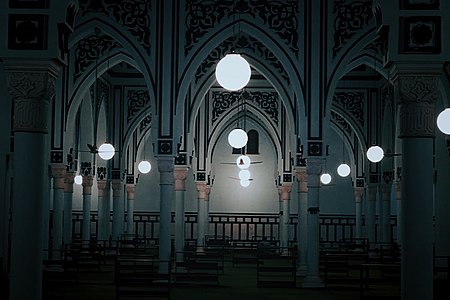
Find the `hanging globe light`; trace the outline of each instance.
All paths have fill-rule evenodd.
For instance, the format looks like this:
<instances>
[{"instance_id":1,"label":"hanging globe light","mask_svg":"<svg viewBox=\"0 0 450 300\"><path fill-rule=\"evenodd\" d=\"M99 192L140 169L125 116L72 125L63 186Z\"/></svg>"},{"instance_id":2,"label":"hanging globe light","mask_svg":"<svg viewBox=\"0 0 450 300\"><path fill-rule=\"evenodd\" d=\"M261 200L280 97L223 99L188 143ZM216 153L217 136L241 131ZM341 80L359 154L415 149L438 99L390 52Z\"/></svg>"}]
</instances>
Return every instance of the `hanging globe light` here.
<instances>
[{"instance_id":1,"label":"hanging globe light","mask_svg":"<svg viewBox=\"0 0 450 300\"><path fill-rule=\"evenodd\" d=\"M240 185L243 187L248 187L250 184L250 180L240 180Z\"/></svg>"},{"instance_id":2,"label":"hanging globe light","mask_svg":"<svg viewBox=\"0 0 450 300\"><path fill-rule=\"evenodd\" d=\"M239 179L242 180L249 180L251 176L251 174L249 170L241 170L239 173Z\"/></svg>"},{"instance_id":3,"label":"hanging globe light","mask_svg":"<svg viewBox=\"0 0 450 300\"><path fill-rule=\"evenodd\" d=\"M115 149L112 144L108 143L103 143L98 149L98 153L101 159L102 158L104 160L108 160L112 158L113 157L115 153Z\"/></svg>"},{"instance_id":4,"label":"hanging globe light","mask_svg":"<svg viewBox=\"0 0 450 300\"><path fill-rule=\"evenodd\" d=\"M376 163L382 160L384 156L384 152L382 148L378 146L371 146L367 151L367 157L371 162Z\"/></svg>"},{"instance_id":5,"label":"hanging globe light","mask_svg":"<svg viewBox=\"0 0 450 300\"><path fill-rule=\"evenodd\" d=\"M345 163L343 163L339 165L337 169L337 173L342 177L347 177L350 173L351 170L350 169L349 165Z\"/></svg>"},{"instance_id":6,"label":"hanging globe light","mask_svg":"<svg viewBox=\"0 0 450 300\"><path fill-rule=\"evenodd\" d=\"M149 161L144 160L142 161L138 164L138 168L139 172L140 172L144 174L145 174L149 173L151 169L151 165Z\"/></svg>"},{"instance_id":7,"label":"hanging globe light","mask_svg":"<svg viewBox=\"0 0 450 300\"><path fill-rule=\"evenodd\" d=\"M247 85L250 79L251 75L251 71L249 63L239 54L228 54L221 59L217 65L215 73L216 79L220 86L230 91L235 91L241 89Z\"/></svg>"},{"instance_id":8,"label":"hanging globe light","mask_svg":"<svg viewBox=\"0 0 450 300\"><path fill-rule=\"evenodd\" d=\"M76 175L74 178L74 180L75 184L80 185L82 184L83 180L81 175Z\"/></svg>"},{"instance_id":9,"label":"hanging globe light","mask_svg":"<svg viewBox=\"0 0 450 300\"><path fill-rule=\"evenodd\" d=\"M439 130L445 134L449 135L450 133L450 108L447 108L444 110L438 115L437 120L437 126Z\"/></svg>"},{"instance_id":10,"label":"hanging globe light","mask_svg":"<svg viewBox=\"0 0 450 300\"><path fill-rule=\"evenodd\" d=\"M240 129L235 129L231 131L228 136L228 141L230 145L234 148L238 149L243 147L247 144L248 138L247 134L244 130Z\"/></svg>"},{"instance_id":11,"label":"hanging globe light","mask_svg":"<svg viewBox=\"0 0 450 300\"><path fill-rule=\"evenodd\" d=\"M242 155L237 158L236 163L239 169L245 169L249 168L251 161L251 159L246 155Z\"/></svg>"},{"instance_id":12,"label":"hanging globe light","mask_svg":"<svg viewBox=\"0 0 450 300\"><path fill-rule=\"evenodd\" d=\"M330 183L331 181L331 175L327 173L325 173L321 175L320 180L322 184L326 185Z\"/></svg>"}]
</instances>

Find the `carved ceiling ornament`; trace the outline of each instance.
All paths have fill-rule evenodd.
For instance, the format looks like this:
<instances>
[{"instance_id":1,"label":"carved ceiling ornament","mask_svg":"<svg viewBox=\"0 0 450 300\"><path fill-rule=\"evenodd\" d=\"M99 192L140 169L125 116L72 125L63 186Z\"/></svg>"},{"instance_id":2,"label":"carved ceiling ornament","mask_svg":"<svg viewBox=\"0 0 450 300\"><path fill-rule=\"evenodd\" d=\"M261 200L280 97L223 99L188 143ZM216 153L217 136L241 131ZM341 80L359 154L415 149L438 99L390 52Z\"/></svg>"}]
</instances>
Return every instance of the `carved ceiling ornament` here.
<instances>
[{"instance_id":1,"label":"carved ceiling ornament","mask_svg":"<svg viewBox=\"0 0 450 300\"><path fill-rule=\"evenodd\" d=\"M194 46L206 33L214 28L225 19L236 18L237 14L240 18L250 17L259 19L279 36L297 57L299 50L298 43L299 39L298 28L299 22L298 18L299 12L298 1L258 0L223 0L219 1L209 0L188 0L185 7L186 15L185 21L186 27L185 56L187 56Z\"/></svg>"},{"instance_id":2,"label":"carved ceiling ornament","mask_svg":"<svg viewBox=\"0 0 450 300\"><path fill-rule=\"evenodd\" d=\"M335 16L334 23L334 36L333 57L336 57L337 53L346 45L347 41L355 35L368 24L368 23L373 16L372 9L372 0L359 0L355 1L343 0L334 0L333 12Z\"/></svg>"},{"instance_id":3,"label":"carved ceiling ornament","mask_svg":"<svg viewBox=\"0 0 450 300\"><path fill-rule=\"evenodd\" d=\"M134 37L138 40L148 54L150 55L151 47L150 41L151 15L152 7L151 5L152 1L146 0L123 0L119 1L115 0L79 0L79 4L81 15L84 16L88 13L92 12L97 13L102 13L110 17L127 30Z\"/></svg>"},{"instance_id":4,"label":"carved ceiling ornament","mask_svg":"<svg viewBox=\"0 0 450 300\"><path fill-rule=\"evenodd\" d=\"M263 110L271 120L276 124L278 124L279 105L279 96L277 92L253 91L249 91L247 90L243 92L212 91L212 123L216 122L220 117L224 113L228 110L237 105L242 101L251 102L255 104Z\"/></svg>"},{"instance_id":5,"label":"carved ceiling ornament","mask_svg":"<svg viewBox=\"0 0 450 300\"><path fill-rule=\"evenodd\" d=\"M150 102L150 98L148 90L128 90L127 99L127 120L129 121L133 119L135 115L136 115L142 110L148 106Z\"/></svg>"},{"instance_id":6,"label":"carved ceiling ornament","mask_svg":"<svg viewBox=\"0 0 450 300\"><path fill-rule=\"evenodd\" d=\"M355 121L364 126L364 111L366 99L366 93L362 91L336 91L333 97L334 106L335 105L339 107L344 111L348 112L355 120Z\"/></svg>"},{"instance_id":7,"label":"carved ceiling ornament","mask_svg":"<svg viewBox=\"0 0 450 300\"><path fill-rule=\"evenodd\" d=\"M73 83L87 70L90 65L96 64L99 58L109 54L113 49L120 48L122 47L121 44L114 40L111 36L107 35L92 35L80 40L77 44L75 48L74 57L74 64Z\"/></svg>"}]
</instances>

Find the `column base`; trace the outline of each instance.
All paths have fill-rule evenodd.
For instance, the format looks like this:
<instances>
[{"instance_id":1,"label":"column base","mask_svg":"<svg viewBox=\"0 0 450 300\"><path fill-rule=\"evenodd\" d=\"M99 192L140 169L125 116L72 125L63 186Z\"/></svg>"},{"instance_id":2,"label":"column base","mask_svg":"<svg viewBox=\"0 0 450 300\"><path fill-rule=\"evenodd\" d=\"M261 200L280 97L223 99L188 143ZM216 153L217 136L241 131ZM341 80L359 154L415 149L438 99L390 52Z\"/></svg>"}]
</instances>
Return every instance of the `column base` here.
<instances>
[{"instance_id":1,"label":"column base","mask_svg":"<svg viewBox=\"0 0 450 300\"><path fill-rule=\"evenodd\" d=\"M296 272L298 276L305 277L307 274L307 268L306 264L303 264L298 266Z\"/></svg>"},{"instance_id":2,"label":"column base","mask_svg":"<svg viewBox=\"0 0 450 300\"><path fill-rule=\"evenodd\" d=\"M311 275L307 275L304 280L302 286L304 288L322 288L324 287L324 283L323 282L319 276Z\"/></svg>"}]
</instances>

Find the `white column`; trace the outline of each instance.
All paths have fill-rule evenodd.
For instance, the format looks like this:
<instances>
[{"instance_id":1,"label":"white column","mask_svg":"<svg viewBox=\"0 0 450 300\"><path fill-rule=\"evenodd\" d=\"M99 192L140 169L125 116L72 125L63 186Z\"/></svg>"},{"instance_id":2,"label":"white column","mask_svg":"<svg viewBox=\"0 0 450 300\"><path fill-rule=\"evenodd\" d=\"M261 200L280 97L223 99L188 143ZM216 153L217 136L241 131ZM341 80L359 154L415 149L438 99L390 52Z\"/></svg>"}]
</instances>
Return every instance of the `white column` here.
<instances>
[{"instance_id":1,"label":"white column","mask_svg":"<svg viewBox=\"0 0 450 300\"><path fill-rule=\"evenodd\" d=\"M172 203L174 196L174 176L173 172L174 166L174 161L173 157L167 156L158 156L158 169L160 173L160 215L159 238L159 259L165 261L169 261L171 256L171 215ZM169 265L164 263L160 268L160 273L167 273Z\"/></svg>"},{"instance_id":2,"label":"white column","mask_svg":"<svg viewBox=\"0 0 450 300\"><path fill-rule=\"evenodd\" d=\"M74 182L75 172L66 172L65 180L64 197L63 220L63 240L64 244L68 244L72 242L72 220L73 190L73 186Z\"/></svg>"},{"instance_id":3,"label":"white column","mask_svg":"<svg viewBox=\"0 0 450 300\"><path fill-rule=\"evenodd\" d=\"M92 193L91 193L93 182L93 176L89 175L87 176L83 176L82 187L83 185L83 208L82 231L82 240L90 240L91 226L90 227L91 219L91 200Z\"/></svg>"},{"instance_id":4,"label":"white column","mask_svg":"<svg viewBox=\"0 0 450 300\"><path fill-rule=\"evenodd\" d=\"M297 229L298 251L298 263L297 274L301 276L305 276L307 270L306 257L307 243L307 223L308 195L307 178L306 167L299 167L295 169L295 174L298 181L298 225Z\"/></svg>"},{"instance_id":5,"label":"white column","mask_svg":"<svg viewBox=\"0 0 450 300\"><path fill-rule=\"evenodd\" d=\"M98 179L97 181L98 195L98 240L107 240L109 237L109 233L107 229L109 226L109 200L106 194L107 181Z\"/></svg>"},{"instance_id":6,"label":"white column","mask_svg":"<svg viewBox=\"0 0 450 300\"><path fill-rule=\"evenodd\" d=\"M401 210L402 206L401 195L401 183L400 181L396 181L396 187L395 185L396 191L397 211L397 244L400 245L401 245L401 239L402 235L401 230L402 232L401 223Z\"/></svg>"},{"instance_id":7,"label":"white column","mask_svg":"<svg viewBox=\"0 0 450 300\"><path fill-rule=\"evenodd\" d=\"M56 66L36 60L32 65L17 65L12 62L5 63L5 70L9 93L14 104L14 115L12 127L14 134L14 157L12 214L10 288L10 300L27 299L38 300L42 298L43 217L44 201L48 200L47 174L48 166L45 159L48 154L46 139L48 127L50 99L54 96L55 77L58 71Z\"/></svg>"},{"instance_id":8,"label":"white column","mask_svg":"<svg viewBox=\"0 0 450 300\"><path fill-rule=\"evenodd\" d=\"M116 179L112 179L113 201L113 205L112 228L112 240L118 240L120 236L124 231L124 205L122 199L123 185L121 181Z\"/></svg>"},{"instance_id":9,"label":"white column","mask_svg":"<svg viewBox=\"0 0 450 300\"><path fill-rule=\"evenodd\" d=\"M127 199L127 234L134 234L134 202L136 189L136 185L134 184L128 184L126 185Z\"/></svg>"},{"instance_id":10,"label":"white column","mask_svg":"<svg viewBox=\"0 0 450 300\"><path fill-rule=\"evenodd\" d=\"M197 182L196 185L198 197L198 207L197 230L197 251L200 252L204 251L205 241L205 237L208 233L209 223L209 199L210 187L204 182Z\"/></svg>"},{"instance_id":11,"label":"white column","mask_svg":"<svg viewBox=\"0 0 450 300\"><path fill-rule=\"evenodd\" d=\"M52 229L52 249L57 251L53 255L53 257L60 257L62 253L63 239L63 219L64 197L65 179L66 169L66 165L62 164L51 164L51 174L53 178L53 206Z\"/></svg>"},{"instance_id":12,"label":"white column","mask_svg":"<svg viewBox=\"0 0 450 300\"><path fill-rule=\"evenodd\" d=\"M435 64L427 63L423 65L412 64L403 66L398 63L394 80L398 89L400 108L400 137L402 141L402 186L401 190L402 198L401 220L402 232L402 257L401 288L401 300L433 299L433 209L432 200L434 196L433 189L434 172L433 167L433 140L435 133L436 118L435 113L435 104L440 94L440 83L442 71L442 64Z\"/></svg>"},{"instance_id":13,"label":"white column","mask_svg":"<svg viewBox=\"0 0 450 300\"><path fill-rule=\"evenodd\" d=\"M380 210L382 211L381 215L380 226L381 227L380 234L381 242L387 243L391 242L390 228L391 206L391 197L392 183L386 184L381 184L381 205Z\"/></svg>"},{"instance_id":14,"label":"white column","mask_svg":"<svg viewBox=\"0 0 450 300\"><path fill-rule=\"evenodd\" d=\"M369 184L367 187L367 192L366 194L367 198L366 207L365 224L366 234L369 241L369 245L371 248L374 242L375 244L376 232L376 205L377 185L375 184Z\"/></svg>"},{"instance_id":15,"label":"white column","mask_svg":"<svg viewBox=\"0 0 450 300\"><path fill-rule=\"evenodd\" d=\"M355 205L355 221L356 219L355 226L355 237L357 238L361 238L363 237L362 230L362 197L364 193L364 187L354 187Z\"/></svg>"},{"instance_id":16,"label":"white column","mask_svg":"<svg viewBox=\"0 0 450 300\"><path fill-rule=\"evenodd\" d=\"M175 241L176 261L183 261L184 257L182 252L184 251L185 239L185 193L186 189L185 185L188 172L188 168L185 166L174 166L175 190Z\"/></svg>"},{"instance_id":17,"label":"white column","mask_svg":"<svg viewBox=\"0 0 450 300\"><path fill-rule=\"evenodd\" d=\"M322 159L312 158L308 158L306 170L307 170L308 186L308 210L307 223L308 227L307 258L307 272L303 284L303 288L316 288L324 286L320 277L319 268L319 199L320 177L322 169Z\"/></svg>"},{"instance_id":18,"label":"white column","mask_svg":"<svg viewBox=\"0 0 450 300\"><path fill-rule=\"evenodd\" d=\"M287 255L288 251L287 246L288 248L289 232L289 226L290 206L289 208L290 200L290 194L292 187L292 183L283 183L279 188L279 196L282 203L282 213L283 211L282 217L280 221L281 228L281 232L280 245L283 249L283 254Z\"/></svg>"}]
</instances>

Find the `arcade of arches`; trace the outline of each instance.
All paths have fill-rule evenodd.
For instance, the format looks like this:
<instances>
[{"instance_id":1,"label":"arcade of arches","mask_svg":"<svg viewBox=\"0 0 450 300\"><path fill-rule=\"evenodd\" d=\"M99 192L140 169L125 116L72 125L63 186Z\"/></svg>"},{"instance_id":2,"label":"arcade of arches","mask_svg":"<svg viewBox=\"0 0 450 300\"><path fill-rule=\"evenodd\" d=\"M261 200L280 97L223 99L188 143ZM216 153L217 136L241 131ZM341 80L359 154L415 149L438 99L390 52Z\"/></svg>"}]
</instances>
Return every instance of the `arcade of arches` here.
<instances>
[{"instance_id":1,"label":"arcade of arches","mask_svg":"<svg viewBox=\"0 0 450 300\"><path fill-rule=\"evenodd\" d=\"M450 0L220 0L187 0L173 1L151 0L41 0L31 1L11 0L0 2L0 95L0 254L2 272L9 280L9 299L42 299L42 261L76 240L102 240L115 241L131 235L157 240L159 259L168 261L190 241L202 252L208 237L245 241L261 237L277 240L280 247L298 247L297 269L304 288L324 286L319 266L319 246L322 241L366 238L370 245L393 242L401 248L401 299L433 299L433 255L450 256L449 139L435 127L437 114L449 105L450 93L450 14ZM221 58L236 50L252 66L250 84L238 91L227 91L215 81L215 67ZM240 187L236 159L245 149L253 162L248 169L251 174L249 187ZM238 126L251 133L248 146L234 150L227 142L228 133ZM386 154L382 162L372 163L366 157L366 150L373 145L380 145ZM101 160L96 149L106 141L116 148L112 160ZM351 175L341 178L335 170L343 162L350 164ZM138 171L138 164L145 159L153 166L147 175ZM330 185L320 184L319 176L325 172L333 176ZM339 220L340 227L325 227L325 219ZM81 185L73 183L76 174L82 177Z\"/></svg>"}]
</instances>

